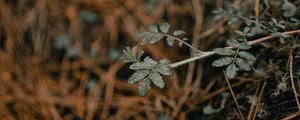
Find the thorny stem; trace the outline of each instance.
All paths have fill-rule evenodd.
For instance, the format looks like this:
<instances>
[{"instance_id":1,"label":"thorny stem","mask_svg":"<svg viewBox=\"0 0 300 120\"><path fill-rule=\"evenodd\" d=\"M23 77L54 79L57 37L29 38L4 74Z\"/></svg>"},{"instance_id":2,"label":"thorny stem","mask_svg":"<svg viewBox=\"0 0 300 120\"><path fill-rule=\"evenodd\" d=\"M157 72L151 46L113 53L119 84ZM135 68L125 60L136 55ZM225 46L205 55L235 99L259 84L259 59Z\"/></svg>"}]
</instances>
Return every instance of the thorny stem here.
<instances>
[{"instance_id":1,"label":"thorny stem","mask_svg":"<svg viewBox=\"0 0 300 120\"><path fill-rule=\"evenodd\" d=\"M166 34L164 34L165 36L170 37L174 37L177 41L181 42L192 49L194 49L196 51L201 53L202 51L193 46L186 42L177 37Z\"/></svg>"},{"instance_id":2,"label":"thorny stem","mask_svg":"<svg viewBox=\"0 0 300 120\"><path fill-rule=\"evenodd\" d=\"M202 52L198 55L187 59L185 60L180 61L175 63L170 64L169 67L171 68L175 68L181 65L183 65L196 60L200 59L216 54L216 52L214 51L210 51L206 52ZM270 35L265 37L264 37L251 41L247 42L247 44L252 45L268 40L279 36L274 36ZM281 33L284 35L289 35L293 34L300 33L300 29L296 29L298 30L294 30ZM224 48L232 49L232 47L226 47Z\"/></svg>"}]
</instances>

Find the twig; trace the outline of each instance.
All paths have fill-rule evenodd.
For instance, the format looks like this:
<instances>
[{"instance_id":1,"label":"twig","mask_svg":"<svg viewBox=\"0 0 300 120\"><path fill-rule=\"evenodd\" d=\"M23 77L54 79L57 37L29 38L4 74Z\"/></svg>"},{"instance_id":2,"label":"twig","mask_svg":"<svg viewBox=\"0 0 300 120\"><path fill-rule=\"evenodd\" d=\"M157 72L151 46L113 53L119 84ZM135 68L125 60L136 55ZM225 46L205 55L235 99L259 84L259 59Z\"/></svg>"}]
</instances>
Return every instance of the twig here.
<instances>
[{"instance_id":1,"label":"twig","mask_svg":"<svg viewBox=\"0 0 300 120\"><path fill-rule=\"evenodd\" d=\"M215 53L214 51L209 51L211 52L203 52L199 55L198 56L192 57L188 59L174 63L170 64L171 69L172 68L175 68L179 66L193 61L203 58L216 54Z\"/></svg>"},{"instance_id":2,"label":"twig","mask_svg":"<svg viewBox=\"0 0 300 120\"><path fill-rule=\"evenodd\" d=\"M204 96L203 99L200 100L199 103L202 103L214 97L216 97L216 96L221 94L229 89L228 87L223 87L215 91ZM232 84L231 86L232 88L237 87L241 85L245 84L249 82L248 80L243 80L241 81L240 81L237 83ZM206 93L208 92L203 92Z\"/></svg>"},{"instance_id":3,"label":"twig","mask_svg":"<svg viewBox=\"0 0 300 120\"><path fill-rule=\"evenodd\" d=\"M224 71L223 71L227 85L228 85L230 91L236 105L238 112L239 112L239 116L241 120L244 120L242 113L239 107L239 105L233 91L229 81Z\"/></svg>"},{"instance_id":4,"label":"twig","mask_svg":"<svg viewBox=\"0 0 300 120\"><path fill-rule=\"evenodd\" d=\"M261 100L263 96L264 90L267 84L267 83L268 82L264 81L263 85L259 94L258 99L256 103L256 107L251 120L255 120L255 118L259 110L261 102Z\"/></svg>"},{"instance_id":5,"label":"twig","mask_svg":"<svg viewBox=\"0 0 300 120\"><path fill-rule=\"evenodd\" d=\"M260 0L255 0L255 9L254 7L255 13L256 24L258 27L259 21L259 10L260 12L259 7Z\"/></svg>"},{"instance_id":6,"label":"twig","mask_svg":"<svg viewBox=\"0 0 300 120\"><path fill-rule=\"evenodd\" d=\"M293 91L295 98L298 108L298 111L300 111L300 104L298 98L298 94L297 94L294 82L293 75L293 55L292 57L293 50L291 50L289 57L290 61L289 66L290 77L291 83L293 90Z\"/></svg>"},{"instance_id":7,"label":"twig","mask_svg":"<svg viewBox=\"0 0 300 120\"><path fill-rule=\"evenodd\" d=\"M249 45L253 45L258 43L261 42L274 38L279 36L274 36L270 35L259 39L258 39L251 41L248 42ZM281 33L283 34L281 35L289 35L297 33L300 33L300 29L296 29L298 30L293 30Z\"/></svg>"},{"instance_id":8,"label":"twig","mask_svg":"<svg viewBox=\"0 0 300 120\"><path fill-rule=\"evenodd\" d=\"M166 34L163 34L168 37L173 37L178 41L183 43L184 44L197 52L200 52L201 54L202 51L193 46L186 42L177 37Z\"/></svg>"},{"instance_id":9,"label":"twig","mask_svg":"<svg viewBox=\"0 0 300 120\"><path fill-rule=\"evenodd\" d=\"M201 52L200 55L189 58L185 60L180 61L175 63L170 64L171 69L172 68L175 68L181 65L194 61L200 59L216 54L214 51L210 51L206 52ZM253 45L267 40L278 37L279 36L274 36L271 35L264 37L251 41L248 42L249 45ZM297 33L300 33L300 29L296 29L298 30L294 30L281 33L284 35L289 35ZM229 48L229 49L233 47L227 47L225 48Z\"/></svg>"},{"instance_id":10,"label":"twig","mask_svg":"<svg viewBox=\"0 0 300 120\"><path fill-rule=\"evenodd\" d=\"M255 104L252 104L251 104L248 114L247 120L251 120L254 112L255 111L255 107L257 104L256 103L259 101L257 100ZM260 80L257 87L254 95L257 96L259 96L256 94L258 94L260 86L259 86L261 82L261 80Z\"/></svg>"},{"instance_id":11,"label":"twig","mask_svg":"<svg viewBox=\"0 0 300 120\"><path fill-rule=\"evenodd\" d=\"M294 113L281 119L282 120L290 120L298 116L300 116L300 111L298 111Z\"/></svg>"}]
</instances>

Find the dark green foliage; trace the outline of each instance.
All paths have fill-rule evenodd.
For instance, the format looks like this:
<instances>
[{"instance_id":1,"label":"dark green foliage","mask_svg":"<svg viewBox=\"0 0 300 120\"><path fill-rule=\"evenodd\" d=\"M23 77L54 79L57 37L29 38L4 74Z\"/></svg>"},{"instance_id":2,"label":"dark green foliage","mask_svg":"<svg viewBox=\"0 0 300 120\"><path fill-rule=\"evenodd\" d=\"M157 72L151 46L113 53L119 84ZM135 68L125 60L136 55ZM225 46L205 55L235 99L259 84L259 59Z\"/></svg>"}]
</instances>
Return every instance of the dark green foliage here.
<instances>
[{"instance_id":1,"label":"dark green foliage","mask_svg":"<svg viewBox=\"0 0 300 120\"><path fill-rule=\"evenodd\" d=\"M132 63L139 62L141 57L144 52L145 51L140 51L136 56L136 50L134 49L129 48L131 47L126 47L125 51L124 49L123 52L123 53L121 57L119 58L125 62L130 63Z\"/></svg>"},{"instance_id":2,"label":"dark green foliage","mask_svg":"<svg viewBox=\"0 0 300 120\"><path fill-rule=\"evenodd\" d=\"M144 52L139 52L137 56L134 49L130 49L129 47L124 50L123 51L123 55L121 58L123 61L133 63L128 67L132 70L133 70L137 71L129 77L128 82L130 84L135 84L139 82L139 91L140 95L145 96L149 91L151 87L151 82L156 86L160 88L164 88L165 84L161 75L171 76L173 74L172 73L169 67L169 61L165 59L163 60L158 61L160 62L155 61L149 57L145 57L142 62L141 60L140 60L143 53Z\"/></svg>"},{"instance_id":3,"label":"dark green foliage","mask_svg":"<svg viewBox=\"0 0 300 120\"><path fill-rule=\"evenodd\" d=\"M234 39L230 39L226 41L226 44L233 48L218 48L214 49L215 53L222 56L223 57L215 61L211 64L216 67L220 67L227 66L226 70L225 72L228 78L230 79L234 78L237 74L237 71L241 70L250 71L251 69L251 63L256 60L255 56L248 52L241 50L246 50L251 48L251 46L247 44L246 40L244 39L237 39L239 40Z\"/></svg>"},{"instance_id":4,"label":"dark green foliage","mask_svg":"<svg viewBox=\"0 0 300 120\"><path fill-rule=\"evenodd\" d=\"M235 30L235 33L239 35L239 38L232 38L225 41L228 47L222 48L218 48L214 49L213 53L217 54L222 56L211 64L216 67L225 67L225 73L228 78L232 79L236 77L238 71L244 70L245 71L250 71L252 64L256 61L256 57L250 53L246 51L251 49L252 42L250 45L247 40L247 39L256 35L263 34L269 34L273 36L279 37L281 42L284 43L284 40L290 36L283 34L280 31L287 28L285 27L292 22L294 24L300 24L299 20L292 17L296 15L297 8L287 0L285 0L283 6L282 4L283 15L291 18L288 20L278 20L274 17L270 17L268 21L263 19L257 22L254 16L247 17L243 16L242 11L234 8L229 8L222 10L216 10L212 12L216 14L214 18L216 20L221 19L227 16L227 24L231 25L239 21L245 23L245 27L240 30ZM163 88L165 84L161 75L165 75L169 76L172 74L170 70L170 64L169 60L165 59L166 60L155 61L149 57L147 57L142 61L140 61L141 53L137 56L135 55L135 51L128 48L122 52L125 54L122 57L125 61L133 63L129 68L136 71L129 79L128 81L131 85L140 81L140 91L139 89L141 95L146 95L150 89L150 84L152 83L159 88ZM174 46L177 40L179 46L182 46L184 44L193 49L198 53L196 57L204 53L191 45L185 42L189 38L179 38L179 36L186 34L183 30L174 30L170 35L170 24L166 23L163 23L159 25L151 25L148 27L148 31L139 33L136 35L142 38L140 43L143 44L147 43L154 44L162 40L166 40L167 46Z\"/></svg>"},{"instance_id":5,"label":"dark green foliage","mask_svg":"<svg viewBox=\"0 0 300 120\"><path fill-rule=\"evenodd\" d=\"M154 44L158 42L164 38L165 36L166 40L166 41L169 46L173 46L175 43L177 39L179 46L182 46L183 42L189 39L185 38L181 39L177 37L185 34L185 32L181 30L175 30L172 35L166 33L168 33L170 29L170 24L166 23L162 23L162 24L158 26L156 25L150 25L148 28L149 32L141 32L136 34L136 36L141 37L143 38L141 42L139 43L143 44L147 43Z\"/></svg>"}]
</instances>

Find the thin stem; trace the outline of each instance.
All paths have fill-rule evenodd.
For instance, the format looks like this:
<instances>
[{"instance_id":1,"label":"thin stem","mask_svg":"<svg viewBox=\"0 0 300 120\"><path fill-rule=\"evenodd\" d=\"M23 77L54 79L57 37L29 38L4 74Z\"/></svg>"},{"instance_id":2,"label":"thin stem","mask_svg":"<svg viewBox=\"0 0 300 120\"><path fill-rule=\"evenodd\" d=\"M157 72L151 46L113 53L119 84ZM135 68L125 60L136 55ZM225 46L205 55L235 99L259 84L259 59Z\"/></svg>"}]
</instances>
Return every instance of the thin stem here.
<instances>
[{"instance_id":1,"label":"thin stem","mask_svg":"<svg viewBox=\"0 0 300 120\"><path fill-rule=\"evenodd\" d=\"M290 60L289 65L289 69L290 67L289 71L291 83L293 90L293 91L295 98L298 108L298 111L300 111L300 105L297 92L296 91L295 85L293 77L293 55L292 57L293 50L291 50L289 57Z\"/></svg>"},{"instance_id":2,"label":"thin stem","mask_svg":"<svg viewBox=\"0 0 300 120\"><path fill-rule=\"evenodd\" d=\"M241 49L239 48L237 48L236 53L235 51L234 62L235 62L238 55L239 50Z\"/></svg>"},{"instance_id":3,"label":"thin stem","mask_svg":"<svg viewBox=\"0 0 300 120\"><path fill-rule=\"evenodd\" d=\"M180 61L175 63L173 63L169 65L171 68L175 68L181 65L183 65L190 62L200 59L216 54L214 51L209 51L207 52L202 52L197 56L192 57L185 60ZM251 41L247 42L247 44L252 45L268 40L279 36L274 36L270 35L265 37L264 37ZM289 35L293 34L300 33L300 29L296 30L294 30L281 33L284 35ZM224 47L230 49L233 47Z\"/></svg>"},{"instance_id":4,"label":"thin stem","mask_svg":"<svg viewBox=\"0 0 300 120\"><path fill-rule=\"evenodd\" d=\"M215 51L210 51L208 52L203 52L198 55L194 57L192 57L188 59L174 63L170 64L169 67L174 68L175 68L181 65L186 64L193 61L203 58L216 54Z\"/></svg>"},{"instance_id":5,"label":"thin stem","mask_svg":"<svg viewBox=\"0 0 300 120\"><path fill-rule=\"evenodd\" d=\"M201 54L202 51L193 46L186 42L177 37L166 34L163 34L168 37L173 37L178 41L183 43L184 44L197 52L200 52Z\"/></svg>"},{"instance_id":6,"label":"thin stem","mask_svg":"<svg viewBox=\"0 0 300 120\"><path fill-rule=\"evenodd\" d=\"M268 35L270 36L268 36L261 38L251 41L248 42L249 45L253 45L258 43L261 42L271 39L276 37L280 37L278 36ZM281 35L289 35L293 34L300 33L300 29L296 29L298 30L293 30L281 33L283 34Z\"/></svg>"},{"instance_id":7,"label":"thin stem","mask_svg":"<svg viewBox=\"0 0 300 120\"><path fill-rule=\"evenodd\" d=\"M240 119L243 120L244 120L242 113L239 107L239 105L236 98L231 86L231 85L224 71L223 71L225 78L227 84L229 89L234 101L238 111Z\"/></svg>"},{"instance_id":8,"label":"thin stem","mask_svg":"<svg viewBox=\"0 0 300 120\"><path fill-rule=\"evenodd\" d=\"M290 120L299 116L300 115L300 111L298 111L296 112L291 114L281 119L282 120Z\"/></svg>"}]
</instances>

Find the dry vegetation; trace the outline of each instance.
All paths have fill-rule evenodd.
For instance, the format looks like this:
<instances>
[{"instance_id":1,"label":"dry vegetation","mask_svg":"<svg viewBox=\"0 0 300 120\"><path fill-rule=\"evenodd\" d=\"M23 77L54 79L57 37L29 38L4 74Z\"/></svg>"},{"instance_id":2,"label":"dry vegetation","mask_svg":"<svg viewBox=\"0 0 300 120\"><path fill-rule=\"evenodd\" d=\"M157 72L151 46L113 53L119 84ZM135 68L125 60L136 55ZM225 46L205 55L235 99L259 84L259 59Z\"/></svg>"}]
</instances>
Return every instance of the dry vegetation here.
<instances>
[{"instance_id":1,"label":"dry vegetation","mask_svg":"<svg viewBox=\"0 0 300 120\"><path fill-rule=\"evenodd\" d=\"M242 22L231 26L225 24L226 20L212 21L211 11L220 8L225 4L238 8L245 3L252 13L256 15L264 14L259 10L260 0L249 0L244 2L240 0L143 0L0 0L0 118L9 120L20 119L28 120L37 119L68 119L77 120L84 119L119 120L128 119L141 120L145 119L154 120L181 119L239 119L239 114L228 87L221 69L217 69L211 66L211 62L215 57L208 58L181 66L173 70L174 76L165 78L166 86L163 90L154 87L146 98L138 95L138 85L128 85L126 81L132 72L127 65L117 60L125 46L135 46L138 40L133 35L138 31L144 30L149 24L167 22L176 28L185 30L192 40L188 41L201 50L207 51L222 45L225 39L232 35L233 31L242 26ZM230 81L241 111L245 118L277 119L285 117L294 117L300 114L292 89L274 96L277 83L274 76L279 69L284 69L280 75L284 75L289 84L294 72L299 69L299 58L295 57L299 49L290 49L290 46L299 46L299 40L297 36L294 43L288 42L283 47L278 43L265 43L252 50L263 49L255 54L262 60L260 72L243 72L235 79ZM189 58L190 54L188 47L173 47L167 48L165 43L161 42L156 45L150 45L136 46L140 49L144 48L146 54L157 60L167 58L174 62ZM208 105L214 108L221 108L211 113L203 113L203 110L208 109ZM299 79L295 79L292 85L287 85L299 90ZM267 117L260 117L264 105L268 107ZM261 46L269 46L279 51L273 52ZM270 11L276 13L276 9L271 6ZM300 0L294 0L294 4L299 5ZM255 36L255 39L267 36ZM272 63L267 66L262 62ZM283 32L294 30L300 26Z\"/></svg>"}]
</instances>

